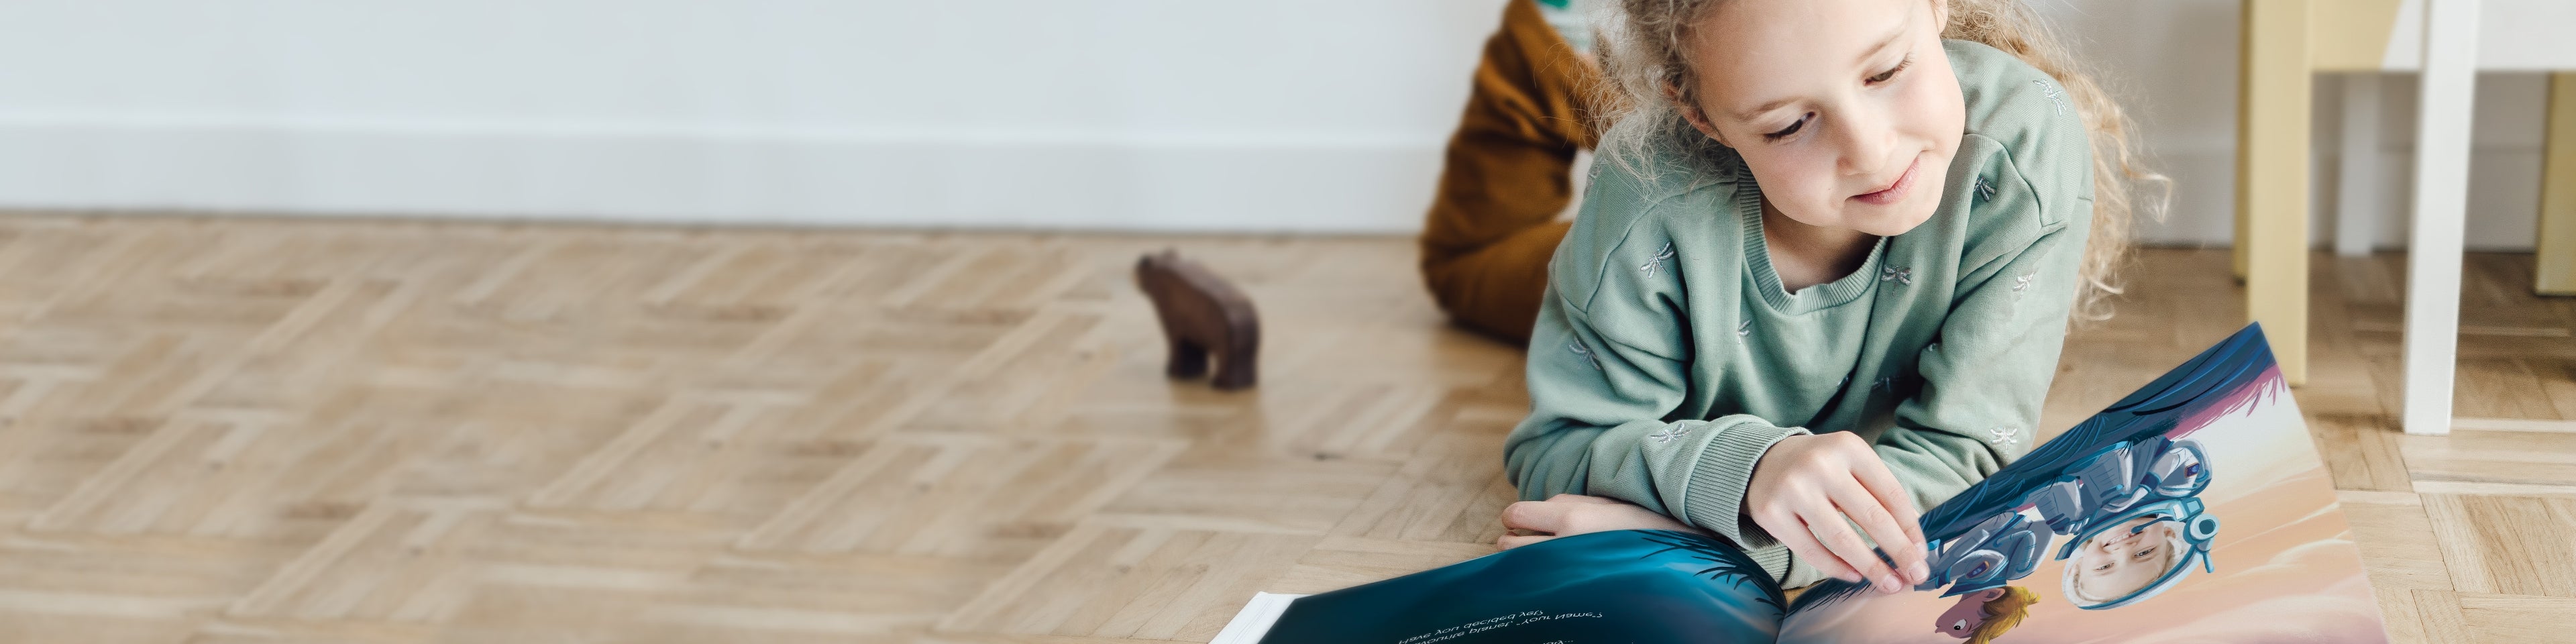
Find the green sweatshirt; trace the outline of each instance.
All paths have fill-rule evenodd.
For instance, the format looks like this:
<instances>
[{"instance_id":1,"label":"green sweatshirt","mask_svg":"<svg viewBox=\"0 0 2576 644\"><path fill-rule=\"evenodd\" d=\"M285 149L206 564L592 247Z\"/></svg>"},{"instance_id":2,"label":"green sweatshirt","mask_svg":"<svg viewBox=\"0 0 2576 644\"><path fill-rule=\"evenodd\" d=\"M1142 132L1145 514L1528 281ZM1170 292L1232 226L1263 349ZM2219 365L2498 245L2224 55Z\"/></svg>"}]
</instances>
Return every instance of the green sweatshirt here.
<instances>
[{"instance_id":1,"label":"green sweatshirt","mask_svg":"<svg viewBox=\"0 0 2576 644\"><path fill-rule=\"evenodd\" d=\"M1613 168L1597 172L1576 222L1550 262L1550 281L1528 351L1527 383L1533 409L1506 439L1506 467L1524 499L1539 500L1561 493L1613 496L1731 538L1791 588L1822 579L1742 514L1752 468L1769 447L1786 436L1846 430L1865 438L1926 511L1992 473L2030 447L2059 355L2093 207L2090 146L2080 118L2057 81L2012 56L1982 44L1953 40L1944 47L1964 92L1965 130L1933 217L1905 234L1880 240L1860 270L1833 282L1786 293L1773 271L1762 232L1759 188L1740 159L1727 152L1712 177L1667 154L1645 165L1661 179L1652 182Z\"/></svg>"}]
</instances>

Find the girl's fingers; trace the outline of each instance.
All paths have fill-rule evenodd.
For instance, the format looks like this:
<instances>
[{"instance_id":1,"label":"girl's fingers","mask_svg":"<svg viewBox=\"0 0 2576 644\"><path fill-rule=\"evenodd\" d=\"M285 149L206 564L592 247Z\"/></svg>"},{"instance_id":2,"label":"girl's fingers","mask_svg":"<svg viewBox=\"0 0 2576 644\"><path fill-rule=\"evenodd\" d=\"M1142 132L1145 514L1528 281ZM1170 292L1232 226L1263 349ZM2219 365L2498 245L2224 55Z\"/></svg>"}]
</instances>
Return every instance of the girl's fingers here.
<instances>
[{"instance_id":1,"label":"girl's fingers","mask_svg":"<svg viewBox=\"0 0 2576 644\"><path fill-rule=\"evenodd\" d=\"M1907 490L1894 476L1883 460L1878 458L1873 450L1867 463L1854 466L1854 473L1860 484L1888 510L1907 535L1911 550L1919 551L1925 549L1925 538L1921 531L1919 510ZM1889 542L1881 541L1882 546L1890 546Z\"/></svg>"},{"instance_id":2,"label":"girl's fingers","mask_svg":"<svg viewBox=\"0 0 2576 644\"><path fill-rule=\"evenodd\" d=\"M1829 508L1800 517L1814 533L1816 540L1846 567L1855 571L1863 580L1876 586L1879 591L1885 593L1895 592L1902 587L1890 569L1877 557L1868 545L1843 519L1843 515Z\"/></svg>"},{"instance_id":3,"label":"girl's fingers","mask_svg":"<svg viewBox=\"0 0 2576 644\"><path fill-rule=\"evenodd\" d=\"M1565 532L1568 515L1575 505L1555 502L1520 501L1507 505L1500 518L1505 528L1520 529L1553 534Z\"/></svg>"},{"instance_id":4,"label":"girl's fingers","mask_svg":"<svg viewBox=\"0 0 2576 644\"><path fill-rule=\"evenodd\" d=\"M1557 537L1546 535L1518 536L1512 535L1506 535L1499 538L1497 544L1502 549L1510 549L1556 538Z\"/></svg>"},{"instance_id":5,"label":"girl's fingers","mask_svg":"<svg viewBox=\"0 0 2576 644\"><path fill-rule=\"evenodd\" d=\"M1846 481L1828 489L1830 497L1842 514L1847 516L1888 554L1904 583L1910 585L1921 583L1923 574L1916 571L1927 567L1923 564L1924 549L1912 544L1911 537L1900 525L1894 515L1856 481Z\"/></svg>"}]
</instances>

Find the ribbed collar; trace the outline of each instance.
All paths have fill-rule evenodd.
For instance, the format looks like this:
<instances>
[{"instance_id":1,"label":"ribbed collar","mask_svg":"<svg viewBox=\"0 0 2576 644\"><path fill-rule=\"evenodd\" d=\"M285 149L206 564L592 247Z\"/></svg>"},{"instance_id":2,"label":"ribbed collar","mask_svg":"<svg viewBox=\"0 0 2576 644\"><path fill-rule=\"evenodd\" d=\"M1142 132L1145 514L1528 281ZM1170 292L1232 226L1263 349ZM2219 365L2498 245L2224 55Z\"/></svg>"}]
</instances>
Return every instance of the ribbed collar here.
<instances>
[{"instance_id":1,"label":"ribbed collar","mask_svg":"<svg viewBox=\"0 0 2576 644\"><path fill-rule=\"evenodd\" d=\"M1734 164L1736 209L1742 220L1746 269L1753 282L1754 289L1772 309L1782 314L1797 315L1834 307L1856 300L1873 289L1888 239L1883 236L1875 241L1868 257L1857 270L1834 281L1808 287L1794 294L1785 290L1772 264L1763 230L1762 192L1739 158Z\"/></svg>"}]
</instances>

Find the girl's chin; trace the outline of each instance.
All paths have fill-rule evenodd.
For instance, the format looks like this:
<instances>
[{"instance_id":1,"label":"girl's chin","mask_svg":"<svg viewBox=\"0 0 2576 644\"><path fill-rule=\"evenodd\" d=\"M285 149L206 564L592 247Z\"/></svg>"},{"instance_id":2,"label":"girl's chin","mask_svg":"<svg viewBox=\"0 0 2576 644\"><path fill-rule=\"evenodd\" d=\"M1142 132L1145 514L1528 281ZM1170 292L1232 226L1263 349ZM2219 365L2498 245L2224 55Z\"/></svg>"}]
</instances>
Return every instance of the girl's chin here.
<instances>
[{"instance_id":1,"label":"girl's chin","mask_svg":"<svg viewBox=\"0 0 2576 644\"><path fill-rule=\"evenodd\" d=\"M1900 235L1915 229L1928 220L1932 214L1932 209L1914 207L1909 203L1899 203L1885 206L1866 206L1862 209L1847 210L1848 221L1857 224L1853 228L1862 232L1878 236L1889 237Z\"/></svg>"}]
</instances>

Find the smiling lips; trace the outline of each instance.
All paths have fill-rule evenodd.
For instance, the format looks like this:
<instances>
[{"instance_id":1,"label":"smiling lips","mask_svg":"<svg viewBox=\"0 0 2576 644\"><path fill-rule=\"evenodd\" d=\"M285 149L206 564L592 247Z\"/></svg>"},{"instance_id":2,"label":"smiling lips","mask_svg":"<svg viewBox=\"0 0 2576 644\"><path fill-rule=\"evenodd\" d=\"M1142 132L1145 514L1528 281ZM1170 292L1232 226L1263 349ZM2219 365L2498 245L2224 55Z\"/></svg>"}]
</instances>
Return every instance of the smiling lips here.
<instances>
[{"instance_id":1,"label":"smiling lips","mask_svg":"<svg viewBox=\"0 0 2576 644\"><path fill-rule=\"evenodd\" d=\"M2116 544L2122 546L2127 550L2133 550L2145 537L2143 531L2130 532L2118 537L2097 541L2100 546L2107 550L2108 546Z\"/></svg>"},{"instance_id":2,"label":"smiling lips","mask_svg":"<svg viewBox=\"0 0 2576 644\"><path fill-rule=\"evenodd\" d=\"M1874 205L1888 205L1902 200L1909 192L1915 181L1915 176L1922 160L1919 154L1911 165L1890 186L1876 191L1855 195L1851 199Z\"/></svg>"}]
</instances>

